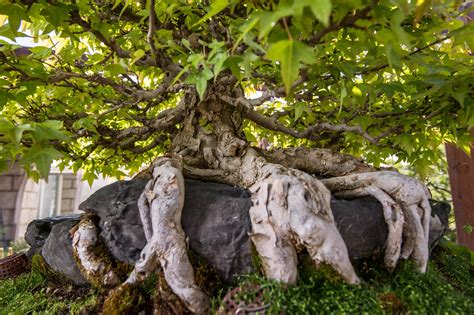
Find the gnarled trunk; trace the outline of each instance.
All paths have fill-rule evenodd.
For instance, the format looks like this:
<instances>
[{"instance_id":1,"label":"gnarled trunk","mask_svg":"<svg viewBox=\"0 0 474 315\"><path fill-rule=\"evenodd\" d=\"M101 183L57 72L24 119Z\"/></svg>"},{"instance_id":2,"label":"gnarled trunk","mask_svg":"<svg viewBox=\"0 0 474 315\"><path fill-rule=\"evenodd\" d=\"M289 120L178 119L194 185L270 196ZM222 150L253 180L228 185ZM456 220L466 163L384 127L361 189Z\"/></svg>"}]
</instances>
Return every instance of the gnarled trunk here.
<instances>
[{"instance_id":1,"label":"gnarled trunk","mask_svg":"<svg viewBox=\"0 0 474 315\"><path fill-rule=\"evenodd\" d=\"M193 90L186 91L180 105L185 108L185 118L180 130L173 139L167 156L159 157L147 171L151 178L138 202L146 237L148 242L126 284L136 284L161 265L168 285L190 310L196 313L206 313L210 304L202 290L196 286L193 271L186 254L185 236L180 225L180 221L184 195L183 176L210 181L215 181L248 188L252 194L253 207L249 210L252 224L251 238L261 259L267 277L293 284L297 281L297 251L305 247L316 264L330 264L348 283L359 283L358 278L350 262L345 244L336 227L330 207L330 191L349 197L372 195L382 203L389 230L385 260L387 267L394 268L400 257L414 257L421 272L425 270L428 257L428 225L430 214L427 191L421 183L394 172L378 172L373 168L350 156L333 153L327 150L296 148L262 151L251 147L243 135L241 123L250 109L240 105L227 103L222 100L243 98L243 92L232 77L222 76L207 92L203 100L199 100ZM326 177L343 176L319 180L311 174Z\"/></svg>"}]
</instances>

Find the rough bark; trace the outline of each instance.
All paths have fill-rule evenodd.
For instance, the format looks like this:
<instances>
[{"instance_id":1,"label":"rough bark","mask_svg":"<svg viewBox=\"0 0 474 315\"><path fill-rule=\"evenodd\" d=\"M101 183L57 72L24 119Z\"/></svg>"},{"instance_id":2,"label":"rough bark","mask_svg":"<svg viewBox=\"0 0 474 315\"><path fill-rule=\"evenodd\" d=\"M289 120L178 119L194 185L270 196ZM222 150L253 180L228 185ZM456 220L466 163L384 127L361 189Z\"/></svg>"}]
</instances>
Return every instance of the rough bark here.
<instances>
[{"instance_id":1,"label":"rough bark","mask_svg":"<svg viewBox=\"0 0 474 315\"><path fill-rule=\"evenodd\" d=\"M209 308L209 301L205 293L196 285L193 270L187 255L187 246L185 236L181 226L181 214L184 204L184 180L181 170L181 159L176 156L172 158L164 157L154 163L153 179L146 185L138 204L147 239L147 243L141 254L140 258L125 284L137 284L156 269L159 263L162 267L165 279L173 291L185 304L192 312L201 314L207 312Z\"/></svg>"},{"instance_id":2,"label":"rough bark","mask_svg":"<svg viewBox=\"0 0 474 315\"><path fill-rule=\"evenodd\" d=\"M209 303L204 293L196 286L193 271L186 254L185 236L180 225L184 196L183 172L187 177L216 181L246 188L251 191L253 204L249 211L252 224L251 238L262 261L266 276L292 284L297 282L297 251L305 247L316 264L330 264L348 283L359 283L358 278L349 260L346 246L336 227L330 208L330 191L344 197L353 197L371 195L381 202L389 231L385 260L387 267L394 268L400 258L412 257L416 262L420 271L425 271L428 257L428 238L430 211L427 188L417 181L394 172L379 172L352 157L333 153L327 150L298 148L261 151L250 147L242 133L242 119L253 109L223 102L223 94L235 99L243 98L243 92L238 88L234 88L235 80L231 77L222 76L218 83L211 86L203 100L198 101L196 93L191 90L186 91L183 98L185 117L180 130L173 140L170 149L171 157L161 157L144 173L153 174L138 202L147 242L140 259L125 285L138 283L161 264L166 280L172 289L192 312L201 313L208 311ZM323 177L339 176L321 181L308 173Z\"/></svg>"},{"instance_id":3,"label":"rough bark","mask_svg":"<svg viewBox=\"0 0 474 315\"><path fill-rule=\"evenodd\" d=\"M99 241L97 229L92 220L85 216L73 230L73 239L72 244L73 248L73 252L81 268L82 273L90 283L100 287L112 287L117 285L121 282L118 277L114 272L110 263L101 255L97 251Z\"/></svg>"},{"instance_id":4,"label":"rough bark","mask_svg":"<svg viewBox=\"0 0 474 315\"><path fill-rule=\"evenodd\" d=\"M214 180L218 176L221 181L250 189L254 205L250 210L252 225L252 239L262 260L266 275L272 278L294 284L297 279L297 264L296 249L306 247L316 264L325 263L332 265L349 283L357 283L359 280L350 263L345 245L336 227L330 208L330 193L317 179L301 171L276 164L270 163L241 137L241 125L243 114L241 109L223 104L217 95L228 93L229 85L220 85L210 91L205 102L200 102L190 108L183 127L183 133L174 139L174 152L183 155L188 176ZM358 167L367 170L361 163L343 156L348 162L347 171ZM324 171L324 166L320 164L316 168Z\"/></svg>"},{"instance_id":5,"label":"rough bark","mask_svg":"<svg viewBox=\"0 0 474 315\"><path fill-rule=\"evenodd\" d=\"M346 198L371 195L380 201L384 208L386 221L389 227L389 237L387 241L387 249L385 259L388 268L394 268L400 256L404 258L412 257L421 273L426 271L429 254L428 244L431 209L428 200L430 196L428 189L422 183L408 176L393 172L383 171L385 172L364 173L326 179L322 181L327 188L337 196ZM402 241L402 229L405 236L402 249L400 248Z\"/></svg>"},{"instance_id":6,"label":"rough bark","mask_svg":"<svg viewBox=\"0 0 474 315\"><path fill-rule=\"evenodd\" d=\"M261 180L251 187L253 204L249 211L252 224L252 231L251 238L261 259L267 277L296 285L297 277L297 262L296 247L305 247L313 261L317 264L326 263L330 265L349 283L360 283L350 262L345 244L336 227L330 207L330 192L315 178L303 172L293 169L287 169L281 166L268 163L262 169Z\"/></svg>"},{"instance_id":7,"label":"rough bark","mask_svg":"<svg viewBox=\"0 0 474 315\"><path fill-rule=\"evenodd\" d=\"M298 147L296 148L278 148L270 150L261 150L260 152L269 162L283 165L287 167L297 169L321 177L331 177L344 176L349 174L376 171L376 169L364 163L360 160L350 155L340 154L328 149L310 148Z\"/></svg>"}]
</instances>

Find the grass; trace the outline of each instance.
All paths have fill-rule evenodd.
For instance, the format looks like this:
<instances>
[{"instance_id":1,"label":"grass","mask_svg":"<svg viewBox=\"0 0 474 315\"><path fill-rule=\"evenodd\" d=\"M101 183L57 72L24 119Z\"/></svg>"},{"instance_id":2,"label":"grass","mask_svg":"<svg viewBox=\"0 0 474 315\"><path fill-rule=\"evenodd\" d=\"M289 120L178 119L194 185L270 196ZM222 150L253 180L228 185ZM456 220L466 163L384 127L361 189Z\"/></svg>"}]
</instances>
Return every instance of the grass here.
<instances>
[{"instance_id":1,"label":"grass","mask_svg":"<svg viewBox=\"0 0 474 315\"><path fill-rule=\"evenodd\" d=\"M0 314L29 314L33 313L52 314L79 314L81 310L95 308L97 297L95 293L89 289L83 288L77 288L70 285L61 286L59 283L51 283L47 282L45 276L36 270L14 279L0 281Z\"/></svg>"},{"instance_id":2,"label":"grass","mask_svg":"<svg viewBox=\"0 0 474 315\"><path fill-rule=\"evenodd\" d=\"M304 261L300 268L300 281L296 287L288 287L283 284L268 280L258 274L252 274L241 277L237 285L246 289L237 294L233 300L247 303L258 298L261 305L268 305L267 314L437 314L474 314L474 266L467 254L451 244L447 243L433 251L427 274L418 274L410 262L401 263L395 272L389 273L374 262L367 262L356 264L357 272L364 281L362 285L353 286L343 283L331 272L324 268L317 271L311 267L309 261ZM68 284L50 281L36 269L29 273L12 280L0 281L0 314L24 314L28 313L67 314L77 314L84 310L88 310L94 313L101 309L104 298L100 292L92 289L74 287ZM141 290L141 294L147 295L146 300L151 301L154 291L155 283L147 283ZM230 287L222 287L220 293L213 297L214 311L218 308L221 300ZM157 282L155 277L147 282Z\"/></svg>"}]
</instances>

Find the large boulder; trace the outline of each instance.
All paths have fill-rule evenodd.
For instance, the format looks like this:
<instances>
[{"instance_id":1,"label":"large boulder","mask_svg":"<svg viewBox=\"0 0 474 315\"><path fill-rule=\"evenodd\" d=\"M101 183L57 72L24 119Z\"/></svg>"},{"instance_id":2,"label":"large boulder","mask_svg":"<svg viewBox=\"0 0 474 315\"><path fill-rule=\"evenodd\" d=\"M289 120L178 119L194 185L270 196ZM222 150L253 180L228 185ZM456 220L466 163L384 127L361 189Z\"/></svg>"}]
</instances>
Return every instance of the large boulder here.
<instances>
[{"instance_id":1,"label":"large boulder","mask_svg":"<svg viewBox=\"0 0 474 315\"><path fill-rule=\"evenodd\" d=\"M185 180L185 204L182 216L182 226L188 238L190 248L217 270L220 275L226 280L230 280L233 275L245 273L252 271L251 243L248 234L250 230L250 219L248 213L251 203L249 191L243 189L216 183L206 183L194 180ZM96 192L80 205L78 209L91 212L100 217L99 225L101 230L101 237L114 258L125 262L134 263L139 257L140 253L146 242L137 205L137 200L144 188L146 180L133 180L131 181L119 181L102 188Z\"/></svg>"},{"instance_id":2,"label":"large boulder","mask_svg":"<svg viewBox=\"0 0 474 315\"><path fill-rule=\"evenodd\" d=\"M230 280L234 275L252 271L251 243L248 234L251 228L248 211L251 205L250 194L247 190L222 184L185 179L185 202L182 218L182 224L192 249L218 271L225 280ZM109 250L116 259L132 263L138 259L140 251L146 243L136 202L144 187L147 180L136 180L116 182L100 189L80 205L79 209L93 213L100 217L101 236ZM388 231L384 219L381 205L373 198L365 197L352 200L331 199L331 206L337 226L347 246L351 259L363 259L383 253ZM432 232L430 236L431 245L442 236L448 225L449 205L437 202L432 204Z\"/></svg>"},{"instance_id":3,"label":"large boulder","mask_svg":"<svg viewBox=\"0 0 474 315\"><path fill-rule=\"evenodd\" d=\"M251 243L248 234L251 229L248 211L251 205L250 195L247 190L216 183L207 183L187 179L185 189L186 195L182 218L182 224L191 249L201 257L221 275L223 279L229 281L236 275L253 271ZM129 181L119 181L101 188L80 205L80 209L94 214L99 217L100 236L113 257L121 261L134 264L146 242L136 201L144 188L146 180L138 179ZM388 233L381 206L375 199L366 197L352 200L331 199L331 205L336 223L347 246L351 259L362 259L383 254L385 242ZM73 258L69 231L78 221L77 217L60 219L50 218L34 221L29 225L25 239L38 251L46 240L42 253L45 259L53 269L66 275L75 282L79 284L85 281L77 268ZM433 201L430 234L430 244L434 244L444 233L448 225L449 205Z\"/></svg>"}]
</instances>

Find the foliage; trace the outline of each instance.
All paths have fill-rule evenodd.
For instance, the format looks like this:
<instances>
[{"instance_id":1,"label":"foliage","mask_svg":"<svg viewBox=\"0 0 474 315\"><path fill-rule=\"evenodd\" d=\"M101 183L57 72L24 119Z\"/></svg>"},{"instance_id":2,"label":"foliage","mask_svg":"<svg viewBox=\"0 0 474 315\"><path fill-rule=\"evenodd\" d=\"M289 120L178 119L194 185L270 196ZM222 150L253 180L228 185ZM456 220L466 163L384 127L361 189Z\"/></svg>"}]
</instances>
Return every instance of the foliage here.
<instances>
[{"instance_id":1,"label":"foliage","mask_svg":"<svg viewBox=\"0 0 474 315\"><path fill-rule=\"evenodd\" d=\"M439 157L438 146L447 140L467 150L471 140L466 131L474 125L472 85L473 61L471 55L474 43L473 24L465 24L472 9L459 1L345 0L308 1L304 0L257 1L217 0L213 1L191 0L133 1L124 0L78 1L51 1L7 0L0 3L0 131L0 170L4 170L17 156L32 177L46 176L52 160L62 160L61 166L85 170L84 178L91 181L100 173L120 177L126 171L135 172L140 166L168 148L172 136L180 122L175 111L163 111L176 108L185 89L194 86L201 99L223 73L234 76L252 99L230 100L232 104L257 113L263 120L245 122L247 139L254 142L264 137L275 146L310 146L327 147L364 157L376 165L393 156L416 167L417 172L424 175ZM39 45L28 50L13 43L18 37L29 37ZM169 124L160 124L157 118L166 116L173 120Z\"/></svg>"}]
</instances>

